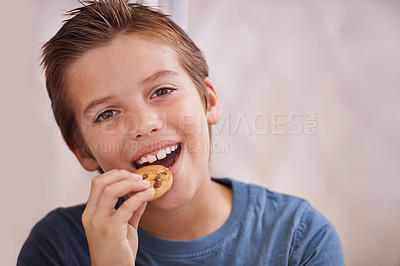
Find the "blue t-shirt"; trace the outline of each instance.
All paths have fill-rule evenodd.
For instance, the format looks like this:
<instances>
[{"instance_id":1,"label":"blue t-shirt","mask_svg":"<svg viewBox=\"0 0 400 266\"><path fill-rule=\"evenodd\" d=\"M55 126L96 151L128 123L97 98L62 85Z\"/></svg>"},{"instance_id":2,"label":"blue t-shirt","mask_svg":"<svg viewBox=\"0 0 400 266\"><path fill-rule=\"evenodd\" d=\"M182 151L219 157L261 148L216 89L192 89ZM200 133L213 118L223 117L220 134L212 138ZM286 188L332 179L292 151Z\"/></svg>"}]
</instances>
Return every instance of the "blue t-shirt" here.
<instances>
[{"instance_id":1,"label":"blue t-shirt","mask_svg":"<svg viewBox=\"0 0 400 266\"><path fill-rule=\"evenodd\" d=\"M139 228L139 247L137 256L136 265L249 265L345 265L340 240L335 230L328 220L311 206L307 201L291 196L272 192L265 188L254 185L249 185L230 179L216 179L214 180L232 188L234 196L233 209L226 223L214 233L202 238L186 241L171 241L158 238L144 231ZM68 208L60 208L50 213L35 226L20 252L17 265L90 265L90 257L86 238L81 221L81 217L85 204Z\"/></svg>"}]
</instances>

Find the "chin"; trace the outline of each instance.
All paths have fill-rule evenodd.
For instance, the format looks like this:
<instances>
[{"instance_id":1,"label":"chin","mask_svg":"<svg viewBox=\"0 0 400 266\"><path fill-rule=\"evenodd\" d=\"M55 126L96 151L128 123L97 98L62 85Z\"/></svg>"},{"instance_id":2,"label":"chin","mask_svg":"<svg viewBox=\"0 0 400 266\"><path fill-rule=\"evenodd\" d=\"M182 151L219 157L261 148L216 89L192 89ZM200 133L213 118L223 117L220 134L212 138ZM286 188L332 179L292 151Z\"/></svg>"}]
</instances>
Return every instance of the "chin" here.
<instances>
[{"instance_id":1,"label":"chin","mask_svg":"<svg viewBox=\"0 0 400 266\"><path fill-rule=\"evenodd\" d=\"M174 187L172 187L170 191L166 192L163 196L149 203L152 206L160 209L167 210L171 210L178 209L192 200L194 196L194 193L191 193L186 190L185 194L177 191L175 191Z\"/></svg>"}]
</instances>

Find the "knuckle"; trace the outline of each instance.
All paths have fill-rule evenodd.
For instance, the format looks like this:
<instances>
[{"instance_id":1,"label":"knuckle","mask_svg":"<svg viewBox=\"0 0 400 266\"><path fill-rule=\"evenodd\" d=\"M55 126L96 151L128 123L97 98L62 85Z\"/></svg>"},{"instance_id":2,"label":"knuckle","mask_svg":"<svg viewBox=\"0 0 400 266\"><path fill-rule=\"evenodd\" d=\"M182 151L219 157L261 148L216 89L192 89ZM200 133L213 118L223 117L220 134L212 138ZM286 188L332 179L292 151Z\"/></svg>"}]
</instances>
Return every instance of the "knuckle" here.
<instances>
[{"instance_id":1,"label":"knuckle","mask_svg":"<svg viewBox=\"0 0 400 266\"><path fill-rule=\"evenodd\" d=\"M99 231L99 229L101 230L103 228L102 223L99 222L101 221L95 220L91 220L90 224L91 224L92 227L98 229Z\"/></svg>"},{"instance_id":2,"label":"knuckle","mask_svg":"<svg viewBox=\"0 0 400 266\"><path fill-rule=\"evenodd\" d=\"M92 217L90 217L88 213L85 210L81 217L82 224L85 229L88 229L93 228L93 224Z\"/></svg>"},{"instance_id":3,"label":"knuckle","mask_svg":"<svg viewBox=\"0 0 400 266\"><path fill-rule=\"evenodd\" d=\"M84 227L86 233L95 234L100 234L105 235L110 229L107 222L107 219L99 219L94 216L95 217L93 217L89 215L84 210L84 212L81 217L83 227Z\"/></svg>"},{"instance_id":4,"label":"knuckle","mask_svg":"<svg viewBox=\"0 0 400 266\"><path fill-rule=\"evenodd\" d=\"M115 174L119 172L119 170L117 169L113 169L107 172L110 174Z\"/></svg>"},{"instance_id":5,"label":"knuckle","mask_svg":"<svg viewBox=\"0 0 400 266\"><path fill-rule=\"evenodd\" d=\"M137 183L137 181L133 179L128 179L127 182L128 182L128 186L131 188L132 188L136 187Z\"/></svg>"},{"instance_id":6,"label":"knuckle","mask_svg":"<svg viewBox=\"0 0 400 266\"><path fill-rule=\"evenodd\" d=\"M91 182L92 187L97 186L97 185L100 181L101 180L100 176L97 176L93 178Z\"/></svg>"},{"instance_id":7,"label":"knuckle","mask_svg":"<svg viewBox=\"0 0 400 266\"><path fill-rule=\"evenodd\" d=\"M103 194L107 196L112 196L114 193L114 191L112 187L110 186L108 186L104 188Z\"/></svg>"},{"instance_id":8,"label":"knuckle","mask_svg":"<svg viewBox=\"0 0 400 266\"><path fill-rule=\"evenodd\" d=\"M123 177L130 177L131 176L131 172L128 171L124 169L122 169L121 168L120 173Z\"/></svg>"},{"instance_id":9,"label":"knuckle","mask_svg":"<svg viewBox=\"0 0 400 266\"><path fill-rule=\"evenodd\" d=\"M83 226L86 227L88 224L88 219L86 215L84 214L86 213L83 213L81 218Z\"/></svg>"}]
</instances>

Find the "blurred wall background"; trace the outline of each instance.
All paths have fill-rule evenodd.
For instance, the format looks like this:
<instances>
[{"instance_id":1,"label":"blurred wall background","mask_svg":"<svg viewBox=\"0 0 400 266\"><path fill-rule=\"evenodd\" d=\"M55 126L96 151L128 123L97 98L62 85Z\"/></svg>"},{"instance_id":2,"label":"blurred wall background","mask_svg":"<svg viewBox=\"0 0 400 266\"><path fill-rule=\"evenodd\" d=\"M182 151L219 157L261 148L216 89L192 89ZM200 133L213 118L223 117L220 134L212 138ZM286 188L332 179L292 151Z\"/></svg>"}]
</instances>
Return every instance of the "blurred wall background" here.
<instances>
[{"instance_id":1,"label":"blurred wall background","mask_svg":"<svg viewBox=\"0 0 400 266\"><path fill-rule=\"evenodd\" d=\"M214 129L212 172L214 176L229 176L247 182L256 183L274 190L306 198L334 224L342 240L347 265L400 265L400 163L400 86L400 2L395 0L312 0L303 1L255 0L188 0L189 4L189 20L187 26L190 35L204 52L210 67L210 72L220 97L224 114L221 122ZM44 84L43 72L39 67L39 48L60 28L64 11L80 6L76 0L42 0L2 1L1 32L1 104L2 108L1 135L1 257L2 265L14 265L20 249L33 225L47 213L56 207L73 205L86 201L93 173L85 172L63 142L53 117Z\"/></svg>"}]
</instances>

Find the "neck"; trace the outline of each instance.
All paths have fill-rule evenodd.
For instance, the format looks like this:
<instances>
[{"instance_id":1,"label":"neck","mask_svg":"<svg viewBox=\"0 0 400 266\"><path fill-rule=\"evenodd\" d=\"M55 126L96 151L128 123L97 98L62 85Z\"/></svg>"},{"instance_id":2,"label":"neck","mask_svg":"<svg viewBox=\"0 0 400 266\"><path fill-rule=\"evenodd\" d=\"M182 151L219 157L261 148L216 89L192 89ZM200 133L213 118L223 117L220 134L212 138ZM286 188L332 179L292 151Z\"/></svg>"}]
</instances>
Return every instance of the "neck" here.
<instances>
[{"instance_id":1,"label":"neck","mask_svg":"<svg viewBox=\"0 0 400 266\"><path fill-rule=\"evenodd\" d=\"M146 208L139 225L142 229L160 238L171 240L190 240L206 236L218 230L228 219L232 209L233 201L233 195L231 189L215 182L208 178L202 183L192 200L175 209L171 210L161 209L150 204Z\"/></svg>"}]
</instances>

